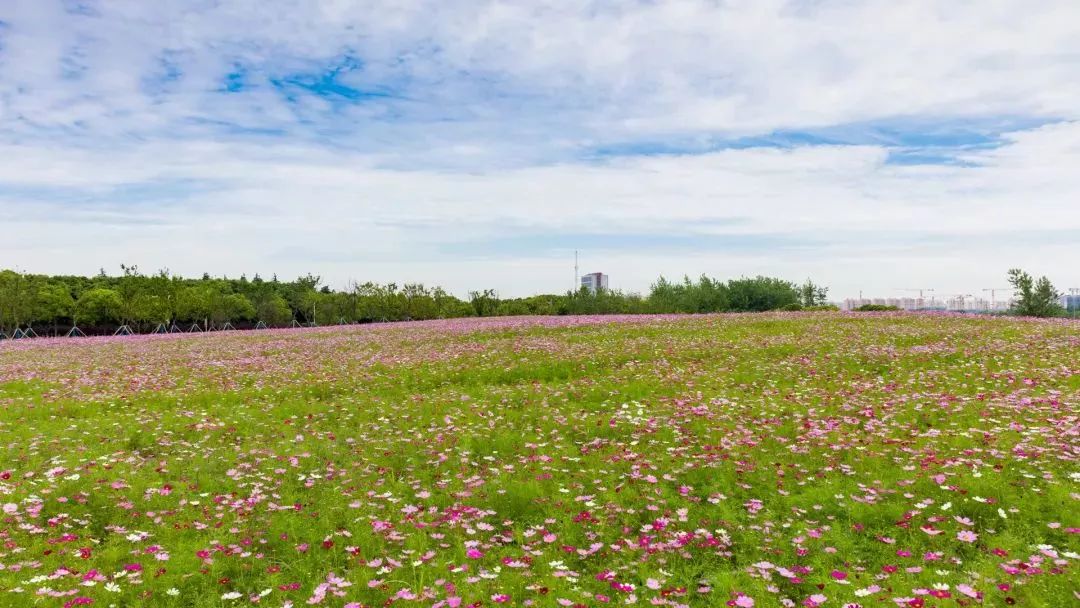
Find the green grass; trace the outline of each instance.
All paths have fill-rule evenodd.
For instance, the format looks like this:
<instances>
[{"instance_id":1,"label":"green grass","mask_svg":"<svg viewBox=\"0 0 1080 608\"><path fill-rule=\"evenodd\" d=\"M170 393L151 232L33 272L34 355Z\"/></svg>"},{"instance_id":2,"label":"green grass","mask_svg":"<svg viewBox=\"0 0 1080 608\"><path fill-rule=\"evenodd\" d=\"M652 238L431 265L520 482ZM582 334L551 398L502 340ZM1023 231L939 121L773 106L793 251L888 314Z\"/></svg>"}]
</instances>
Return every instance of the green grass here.
<instances>
[{"instance_id":1,"label":"green grass","mask_svg":"<svg viewBox=\"0 0 1080 608\"><path fill-rule=\"evenodd\" d=\"M635 604L726 606L744 594L763 607L827 596L826 606L985 605L1067 606L1075 601L1078 516L1080 327L1074 323L905 315L781 314L642 319L614 324L600 317L574 327L547 319L470 329L459 322L146 339L64 341L0 349L0 503L4 503L0 579L0 606L65 606L79 598L96 606L167 606L306 605L330 579L322 605L494 605L496 598L520 606ZM957 538L966 529L978 534L970 544Z\"/></svg>"}]
</instances>

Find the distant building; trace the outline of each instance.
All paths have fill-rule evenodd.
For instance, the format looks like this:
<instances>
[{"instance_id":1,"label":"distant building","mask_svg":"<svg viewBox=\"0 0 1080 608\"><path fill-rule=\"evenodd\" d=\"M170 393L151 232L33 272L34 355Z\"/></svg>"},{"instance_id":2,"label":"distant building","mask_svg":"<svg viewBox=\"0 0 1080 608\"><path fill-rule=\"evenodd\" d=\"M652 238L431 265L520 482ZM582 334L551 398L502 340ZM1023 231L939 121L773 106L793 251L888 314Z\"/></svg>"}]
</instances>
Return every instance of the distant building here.
<instances>
[{"instance_id":1,"label":"distant building","mask_svg":"<svg viewBox=\"0 0 1080 608\"><path fill-rule=\"evenodd\" d=\"M918 311L947 310L957 312L1004 312L1013 304L1012 299L1006 299L993 301L968 295L958 295L939 300L932 297L927 298L901 297L875 298L850 298L843 301L842 310L853 310L862 305L870 304L890 306L894 306L903 310ZM1076 303L1080 308L1080 300Z\"/></svg>"},{"instance_id":2,"label":"distant building","mask_svg":"<svg viewBox=\"0 0 1080 608\"><path fill-rule=\"evenodd\" d=\"M600 290L608 290L608 275L598 272L587 274L582 276L580 280L580 284L594 293Z\"/></svg>"},{"instance_id":3,"label":"distant building","mask_svg":"<svg viewBox=\"0 0 1080 608\"><path fill-rule=\"evenodd\" d=\"M1065 309L1070 313L1080 312L1080 294L1069 294L1061 296L1060 303Z\"/></svg>"}]
</instances>

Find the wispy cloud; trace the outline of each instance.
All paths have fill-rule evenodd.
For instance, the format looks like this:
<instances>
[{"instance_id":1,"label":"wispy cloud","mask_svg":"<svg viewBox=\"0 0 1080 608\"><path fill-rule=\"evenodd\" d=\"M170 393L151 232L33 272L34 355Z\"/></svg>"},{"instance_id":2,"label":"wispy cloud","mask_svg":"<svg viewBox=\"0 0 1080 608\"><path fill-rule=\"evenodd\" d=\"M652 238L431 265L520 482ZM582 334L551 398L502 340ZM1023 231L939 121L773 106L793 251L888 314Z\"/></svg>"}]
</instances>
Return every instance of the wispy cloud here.
<instances>
[{"instance_id":1,"label":"wispy cloud","mask_svg":"<svg viewBox=\"0 0 1080 608\"><path fill-rule=\"evenodd\" d=\"M1067 283L1070 266L1052 253L1072 245L1059 231L1080 229L1075 168L1080 162L1080 8L1072 1L969 3L938 1L573 2L545 3L338 1L124 2L9 0L0 6L0 215L17 219L17 233L0 241L0 260L29 269L90 272L126 261L184 271L320 272L335 280L364 277L426 280L462 290L490 282L505 291L526 293L564 288L565 251L582 248L626 287L643 288L656 273L748 272L821 277L842 293L909 274L911 280L979 283L1024 260ZM1032 257L1038 233L1056 234ZM919 250L937 250L937 263L922 260ZM881 264L900 265L883 278Z\"/></svg>"}]
</instances>

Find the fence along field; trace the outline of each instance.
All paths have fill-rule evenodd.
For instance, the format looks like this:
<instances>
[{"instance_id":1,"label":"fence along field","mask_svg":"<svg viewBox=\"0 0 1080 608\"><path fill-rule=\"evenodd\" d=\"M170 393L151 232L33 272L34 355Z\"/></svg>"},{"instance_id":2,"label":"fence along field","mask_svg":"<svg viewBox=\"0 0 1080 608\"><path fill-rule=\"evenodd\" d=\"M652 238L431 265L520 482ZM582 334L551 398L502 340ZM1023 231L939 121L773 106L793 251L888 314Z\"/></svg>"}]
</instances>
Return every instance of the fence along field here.
<instances>
[{"instance_id":1,"label":"fence along field","mask_svg":"<svg viewBox=\"0 0 1080 608\"><path fill-rule=\"evenodd\" d=\"M1074 322L908 315L747 315L468 319L391 325L199 335L23 341L0 344L0 496L3 544L0 550L0 604L15 606L495 606L1068 606L1078 601L1080 327Z\"/></svg>"}]
</instances>

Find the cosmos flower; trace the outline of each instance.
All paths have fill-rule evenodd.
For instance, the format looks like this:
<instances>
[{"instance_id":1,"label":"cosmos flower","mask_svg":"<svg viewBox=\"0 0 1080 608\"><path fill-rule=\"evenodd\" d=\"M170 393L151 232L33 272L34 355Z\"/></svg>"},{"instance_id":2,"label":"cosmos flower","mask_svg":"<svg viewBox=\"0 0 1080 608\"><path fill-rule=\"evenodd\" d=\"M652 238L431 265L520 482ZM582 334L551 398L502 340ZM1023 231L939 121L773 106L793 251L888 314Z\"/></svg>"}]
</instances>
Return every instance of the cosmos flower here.
<instances>
[{"instance_id":1,"label":"cosmos flower","mask_svg":"<svg viewBox=\"0 0 1080 608\"><path fill-rule=\"evenodd\" d=\"M969 530L962 530L958 532L956 538L961 541L967 543L971 543L975 542L978 538L977 534Z\"/></svg>"},{"instance_id":2,"label":"cosmos flower","mask_svg":"<svg viewBox=\"0 0 1080 608\"><path fill-rule=\"evenodd\" d=\"M709 317L589 317L570 319L483 319L174 338L0 344L0 403L10 417L34 417L34 424L8 424L0 486L5 532L0 582L13 605L90 600L105 607L127 598L214 597L244 605L362 607L390 604L453 608L492 604L577 607L608 605L691 606L704 601L737 608L891 604L904 608L982 599L974 584L994 590L997 603L1033 599L1049 605L1069 605L1077 560L1069 501L1074 430L1067 415L1075 396L1075 324L925 315L854 318L843 316L728 315ZM714 563L741 563L740 580L753 579L754 598L692 573Z\"/></svg>"}]
</instances>

